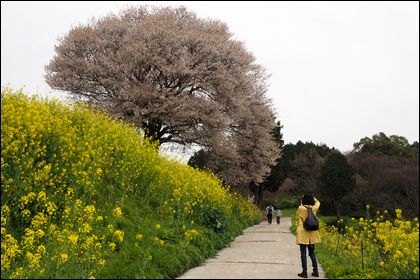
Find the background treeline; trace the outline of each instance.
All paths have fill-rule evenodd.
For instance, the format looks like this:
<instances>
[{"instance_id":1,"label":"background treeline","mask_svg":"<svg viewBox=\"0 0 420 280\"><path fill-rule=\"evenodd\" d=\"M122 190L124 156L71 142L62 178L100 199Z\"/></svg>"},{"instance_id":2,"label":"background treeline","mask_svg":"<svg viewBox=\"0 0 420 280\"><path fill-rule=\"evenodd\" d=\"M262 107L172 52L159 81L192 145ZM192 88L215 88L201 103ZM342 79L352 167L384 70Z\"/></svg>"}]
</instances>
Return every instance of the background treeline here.
<instances>
[{"instance_id":1,"label":"background treeline","mask_svg":"<svg viewBox=\"0 0 420 280\"><path fill-rule=\"evenodd\" d=\"M283 155L277 166L273 167L271 177L264 183L270 186L264 193L266 202L275 202L283 198L282 207L291 206L299 202L299 196L303 193L307 192L319 195L323 202L322 213L326 215L337 214L337 203L340 203L340 215L361 216L365 213L365 207L368 203L374 209L383 209L394 210L400 208L408 215L418 217L419 211L419 143L416 141L410 144L405 137L393 135L389 136L381 132L370 137L366 137L355 143L352 151L344 155L335 149L323 144L315 144L311 142L304 142L299 141L295 144L288 144L283 147ZM331 158L333 154L341 154L351 168L354 185L347 191L342 191L343 196L341 201L329 195L334 191L332 184L323 186L322 175L331 179L335 175L326 173L326 161ZM341 168L338 163L332 163L336 170ZM337 188L343 185L343 181L339 180Z\"/></svg>"}]
</instances>

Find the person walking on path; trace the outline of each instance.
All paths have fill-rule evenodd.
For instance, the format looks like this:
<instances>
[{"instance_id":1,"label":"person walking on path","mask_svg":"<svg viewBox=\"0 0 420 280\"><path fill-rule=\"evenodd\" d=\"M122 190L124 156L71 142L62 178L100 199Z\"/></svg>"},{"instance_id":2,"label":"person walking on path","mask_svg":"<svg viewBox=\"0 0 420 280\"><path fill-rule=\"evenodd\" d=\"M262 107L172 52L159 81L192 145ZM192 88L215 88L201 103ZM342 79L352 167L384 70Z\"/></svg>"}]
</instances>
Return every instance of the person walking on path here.
<instances>
[{"instance_id":1,"label":"person walking on path","mask_svg":"<svg viewBox=\"0 0 420 280\"><path fill-rule=\"evenodd\" d=\"M302 196L301 204L297 210L296 215L299 221L299 223L296 232L296 244L300 246L301 257L302 273L299 273L298 276L303 278L307 278L307 263L306 248L309 252L309 257L311 258L313 270L312 276L319 277L317 260L315 253L315 244L319 243L321 242L320 235L318 230L314 231L308 231L304 229L303 224L306 219L308 215L308 211L312 211L315 215L320 206L320 203L317 199L310 195L306 194Z\"/></svg>"},{"instance_id":2,"label":"person walking on path","mask_svg":"<svg viewBox=\"0 0 420 280\"><path fill-rule=\"evenodd\" d=\"M282 214L281 210L278 208L276 208L275 211L277 224L280 224L280 218Z\"/></svg>"},{"instance_id":3,"label":"person walking on path","mask_svg":"<svg viewBox=\"0 0 420 280\"><path fill-rule=\"evenodd\" d=\"M271 224L272 222L272 217L274 210L273 206L270 203L266 208L267 217L268 219L268 223Z\"/></svg>"}]
</instances>

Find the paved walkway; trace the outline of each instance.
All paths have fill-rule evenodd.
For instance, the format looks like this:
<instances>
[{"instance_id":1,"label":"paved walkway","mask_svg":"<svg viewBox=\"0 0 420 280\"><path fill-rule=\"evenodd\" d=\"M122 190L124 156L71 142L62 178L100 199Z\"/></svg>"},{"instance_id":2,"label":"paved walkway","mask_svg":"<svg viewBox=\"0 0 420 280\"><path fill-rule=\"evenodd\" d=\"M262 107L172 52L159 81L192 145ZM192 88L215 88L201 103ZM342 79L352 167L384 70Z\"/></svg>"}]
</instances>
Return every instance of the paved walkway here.
<instances>
[{"instance_id":1,"label":"paved walkway","mask_svg":"<svg viewBox=\"0 0 420 280\"><path fill-rule=\"evenodd\" d=\"M177 279L304 279L297 276L301 271L299 247L295 243L295 236L290 232L291 218L282 216L280 225L274 223L270 225L265 221L259 224L244 230L244 234L237 237L229 246L218 252L217 257L207 260L203 266L197 267L189 270ZM310 275L312 268L310 259L308 255L308 269L309 273L308 278L317 278ZM319 279L325 279L323 271L319 264Z\"/></svg>"}]
</instances>

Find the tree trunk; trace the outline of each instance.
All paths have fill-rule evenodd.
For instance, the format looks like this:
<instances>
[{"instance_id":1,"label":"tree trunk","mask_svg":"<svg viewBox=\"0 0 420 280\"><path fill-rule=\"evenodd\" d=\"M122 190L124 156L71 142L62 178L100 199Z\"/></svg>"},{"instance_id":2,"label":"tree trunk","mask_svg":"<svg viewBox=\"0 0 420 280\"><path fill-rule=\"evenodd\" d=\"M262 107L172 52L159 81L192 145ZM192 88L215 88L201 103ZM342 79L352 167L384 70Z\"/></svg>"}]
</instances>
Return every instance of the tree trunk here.
<instances>
[{"instance_id":1,"label":"tree trunk","mask_svg":"<svg viewBox=\"0 0 420 280\"><path fill-rule=\"evenodd\" d=\"M263 192L263 190L261 186L258 186L258 204L257 204L260 209L262 209Z\"/></svg>"},{"instance_id":2,"label":"tree trunk","mask_svg":"<svg viewBox=\"0 0 420 280\"><path fill-rule=\"evenodd\" d=\"M260 210L262 206L263 193L263 189L260 185L256 186L256 185L252 183L253 184L251 188L249 189L253 190L252 193L253 193L255 197L254 199L255 205L259 207Z\"/></svg>"},{"instance_id":3,"label":"tree trunk","mask_svg":"<svg viewBox=\"0 0 420 280\"><path fill-rule=\"evenodd\" d=\"M337 201L336 204L336 211L337 223L340 219L340 218L341 212L340 214L341 206L341 201Z\"/></svg>"}]
</instances>

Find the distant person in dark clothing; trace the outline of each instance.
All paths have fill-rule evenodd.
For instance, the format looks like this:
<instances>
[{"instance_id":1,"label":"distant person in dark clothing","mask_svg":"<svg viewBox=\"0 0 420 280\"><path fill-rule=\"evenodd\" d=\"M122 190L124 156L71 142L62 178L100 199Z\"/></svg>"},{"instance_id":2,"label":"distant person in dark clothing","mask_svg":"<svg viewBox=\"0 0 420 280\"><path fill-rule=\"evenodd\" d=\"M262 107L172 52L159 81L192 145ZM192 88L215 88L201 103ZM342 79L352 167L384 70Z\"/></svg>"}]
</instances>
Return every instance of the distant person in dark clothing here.
<instances>
[{"instance_id":1,"label":"distant person in dark clothing","mask_svg":"<svg viewBox=\"0 0 420 280\"><path fill-rule=\"evenodd\" d=\"M272 217L274 210L273 206L270 203L266 208L267 217L268 219L268 223L271 224L272 222Z\"/></svg>"}]
</instances>

